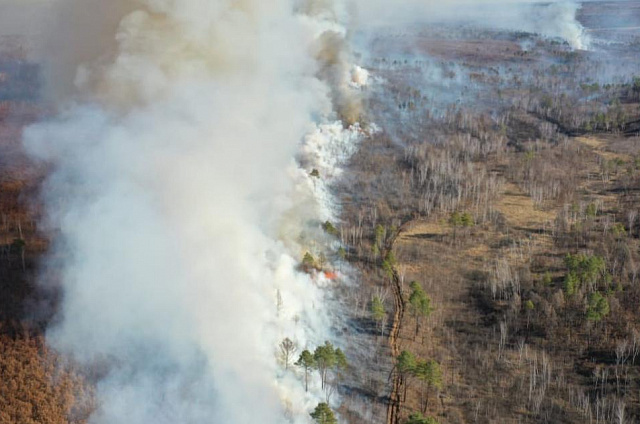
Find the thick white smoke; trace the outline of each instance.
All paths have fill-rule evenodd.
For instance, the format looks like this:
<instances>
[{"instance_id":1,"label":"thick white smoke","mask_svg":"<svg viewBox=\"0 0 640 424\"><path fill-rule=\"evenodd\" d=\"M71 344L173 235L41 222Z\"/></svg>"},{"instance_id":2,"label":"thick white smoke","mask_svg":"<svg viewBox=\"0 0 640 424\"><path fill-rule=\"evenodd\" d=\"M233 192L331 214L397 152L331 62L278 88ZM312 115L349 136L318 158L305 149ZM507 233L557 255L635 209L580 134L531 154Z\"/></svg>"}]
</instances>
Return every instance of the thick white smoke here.
<instances>
[{"instance_id":1,"label":"thick white smoke","mask_svg":"<svg viewBox=\"0 0 640 424\"><path fill-rule=\"evenodd\" d=\"M47 337L53 346L85 363L105 365L106 373L97 386L99 406L91 421L99 424L307 422L309 409L318 401L314 394L305 394L301 381L280 371L273 353L279 341L288 336L309 349L330 337L322 305L323 293L311 277L295 269L311 242L304 232L332 214L325 188L318 188L307 172L316 167L329 179L339 164L325 155L353 150L344 144L358 141L358 129L344 131L339 124L320 124L332 111L331 89L317 77L324 66L313 56L327 18L320 21L289 0L144 0L121 3L107 19L84 11L89 20L119 21L111 43L103 32L88 44L105 46L104 51L79 56L74 83L81 103L71 104L58 117L26 129L24 142L32 156L51 164L53 170L44 188L49 226L57 232L50 267L61 272L63 295L58 321ZM84 2L61 0L53 10L83 10ZM301 170L293 157L304 155L307 169ZM85 42L63 30L65 39ZM51 76L71 81L57 69Z\"/></svg>"},{"instance_id":2,"label":"thick white smoke","mask_svg":"<svg viewBox=\"0 0 640 424\"><path fill-rule=\"evenodd\" d=\"M581 23L576 19L577 13L581 6L577 3L573 1L560 1L555 3L551 3L547 5L531 8L531 13L530 24L523 27L523 30L542 34L547 36L561 38L568 42L572 48L582 50L588 50L591 43L590 37Z\"/></svg>"}]
</instances>

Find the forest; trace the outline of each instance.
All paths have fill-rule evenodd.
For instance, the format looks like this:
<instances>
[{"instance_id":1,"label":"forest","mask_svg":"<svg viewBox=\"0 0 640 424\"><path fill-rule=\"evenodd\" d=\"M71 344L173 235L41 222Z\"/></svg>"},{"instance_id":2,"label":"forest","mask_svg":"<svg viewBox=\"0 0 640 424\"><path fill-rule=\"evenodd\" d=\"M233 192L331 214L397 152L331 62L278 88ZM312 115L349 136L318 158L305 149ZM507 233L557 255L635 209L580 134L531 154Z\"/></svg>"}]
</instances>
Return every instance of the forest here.
<instances>
[{"instance_id":1,"label":"forest","mask_svg":"<svg viewBox=\"0 0 640 424\"><path fill-rule=\"evenodd\" d=\"M292 336L283 337L275 347L279 375L291 376L306 393L315 390L322 395L306 418L317 424L608 423L640 423L640 79L640 30L604 31L593 23L608 3L586 3L578 16L597 41L590 50L577 50L562 39L522 31L444 24L378 29L360 36L354 55L373 82L358 88L362 106L357 115L363 139L330 189L340 207L337 218L315 223L322 243L310 243L296 265L298 273L328 282L336 310L330 338L302 345ZM11 40L0 56L0 424L88 424L100 404L96 391L109 366L109 357L90 369L49 347L46 335L63 300L59 269L43 269L43 259L52 248L56 233L43 225L43 205L37 201L50 168L27 157L21 147L21 130L49 113L41 97L41 69ZM315 167L308 176L320 182L326 177ZM276 297L278 315L285 303L279 290Z\"/></svg>"},{"instance_id":2,"label":"forest","mask_svg":"<svg viewBox=\"0 0 640 424\"><path fill-rule=\"evenodd\" d=\"M347 259L362 274L360 291L345 294L358 308L352 320L359 325L348 335L358 347L368 340L368 351L361 351L357 361L365 364L366 374L354 371L352 384L365 390L344 389L353 403L363 404L363 395L382 404L368 415L353 413L344 405L349 422L423 423L564 422L624 423L640 420L637 359L640 343L637 311L638 213L640 88L633 48L639 39L619 44L621 62L609 63L607 54L573 51L566 45L525 34L467 30L452 34L455 30L445 27L374 38L369 70L384 77L384 84L367 98L368 118L389 124L361 147L350 164L351 177L340 187L344 209L340 238L349 247ZM453 39L461 46L455 53L439 47L440 41ZM424 45L423 56L403 54L408 45ZM480 38L482 45L460 59L460 53ZM434 79L433 67L442 69Z\"/></svg>"}]
</instances>

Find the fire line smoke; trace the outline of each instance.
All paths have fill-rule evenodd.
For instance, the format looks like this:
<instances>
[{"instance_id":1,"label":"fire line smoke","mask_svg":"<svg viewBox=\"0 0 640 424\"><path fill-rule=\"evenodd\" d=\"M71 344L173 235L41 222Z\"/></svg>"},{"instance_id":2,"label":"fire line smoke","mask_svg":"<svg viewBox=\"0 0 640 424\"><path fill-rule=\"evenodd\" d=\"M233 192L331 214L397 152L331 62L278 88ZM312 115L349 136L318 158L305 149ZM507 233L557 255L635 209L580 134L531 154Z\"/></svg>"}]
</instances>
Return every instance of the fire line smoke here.
<instances>
[{"instance_id":1,"label":"fire line smoke","mask_svg":"<svg viewBox=\"0 0 640 424\"><path fill-rule=\"evenodd\" d=\"M110 38L101 32L93 42L104 50L81 55L67 95L76 86L81 103L71 103L58 117L29 128L24 136L28 151L55 167L44 188L49 225L59 231L49 266L61 268L64 293L58 324L47 335L53 346L88 364L98 361L108 365L109 372L97 385L99 405L93 423L230 423L307 421L308 411L317 400L313 389L309 395L295 377L279 374L273 351L281 339L289 336L302 346L319 343L329 336L319 284L295 269L307 246L300 238L332 214L307 174L294 160L307 133L305 152L314 152L306 161L328 177L337 172L323 154L350 150L343 144L357 140L357 132L333 125L333 103L343 102L345 85L332 90L328 83L344 82L340 39L347 33L340 25L340 10L332 4L309 2L297 9L287 0L168 1L120 2L106 21L119 22ZM81 2L62 2L61 10L81 10ZM84 38L63 32L62 38L84 43ZM276 312L276 292L281 299L284 311ZM328 60L316 52L333 50ZM322 46L327 38L337 46ZM66 57L73 60L73 46ZM90 14L87 19L104 19Z\"/></svg>"}]
</instances>

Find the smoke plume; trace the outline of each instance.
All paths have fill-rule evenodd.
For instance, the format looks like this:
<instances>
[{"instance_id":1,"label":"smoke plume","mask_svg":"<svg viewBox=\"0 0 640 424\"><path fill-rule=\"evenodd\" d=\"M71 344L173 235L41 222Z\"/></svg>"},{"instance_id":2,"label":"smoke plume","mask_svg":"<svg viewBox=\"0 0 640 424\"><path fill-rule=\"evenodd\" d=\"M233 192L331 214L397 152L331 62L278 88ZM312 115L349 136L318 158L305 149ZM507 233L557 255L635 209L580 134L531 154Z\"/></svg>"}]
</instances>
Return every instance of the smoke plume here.
<instances>
[{"instance_id":1,"label":"smoke plume","mask_svg":"<svg viewBox=\"0 0 640 424\"><path fill-rule=\"evenodd\" d=\"M43 189L48 227L57 234L46 271L60 273L63 289L60 313L47 338L54 347L89 365L98 364L107 371L97 386L99 405L91 421L99 424L307 422L309 409L318 402L317 387L306 394L300 380L278 368L273 351L285 336L310 349L331 336L323 304L322 281L296 270L299 262L318 232L319 222L333 214L326 186L332 175L337 175L340 155L348 155L360 134L332 122L333 104L346 102L331 85L351 70L341 64L342 46L326 56L321 45L341 44L343 16L339 3L248 0L150 0L109 2L78 0L59 0L50 5L55 17L40 53L53 52L58 56L48 61L50 92L64 108L57 117L26 129L24 142L31 156L50 164L53 170ZM309 175L310 168L319 169L327 181L316 183ZM302 155L305 169L293 160Z\"/></svg>"}]
</instances>

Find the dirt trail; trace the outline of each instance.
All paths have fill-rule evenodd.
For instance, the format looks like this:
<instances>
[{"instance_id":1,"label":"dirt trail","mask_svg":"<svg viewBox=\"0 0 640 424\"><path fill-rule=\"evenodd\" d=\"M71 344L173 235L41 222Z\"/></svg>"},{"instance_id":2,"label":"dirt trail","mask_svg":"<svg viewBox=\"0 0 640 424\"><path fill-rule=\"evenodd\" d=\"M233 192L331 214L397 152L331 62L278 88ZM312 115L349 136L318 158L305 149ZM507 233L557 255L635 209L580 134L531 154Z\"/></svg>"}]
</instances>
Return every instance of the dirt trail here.
<instances>
[{"instance_id":1,"label":"dirt trail","mask_svg":"<svg viewBox=\"0 0 640 424\"><path fill-rule=\"evenodd\" d=\"M400 354L399 337L405 310L405 302L402 290L401 281L396 267L392 267L393 273L391 279L391 283L394 301L394 314L389 335L389 345L394 359ZM401 377L394 368L392 376L392 387L387 412L386 424L398 424L400 419L401 397ZM398 232L388 243L384 255L393 250L396 239L404 230L403 225Z\"/></svg>"}]
</instances>

